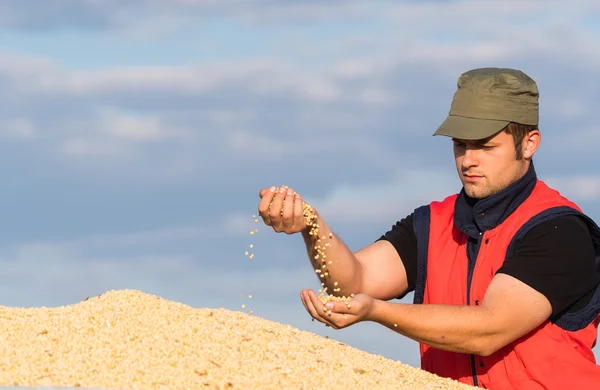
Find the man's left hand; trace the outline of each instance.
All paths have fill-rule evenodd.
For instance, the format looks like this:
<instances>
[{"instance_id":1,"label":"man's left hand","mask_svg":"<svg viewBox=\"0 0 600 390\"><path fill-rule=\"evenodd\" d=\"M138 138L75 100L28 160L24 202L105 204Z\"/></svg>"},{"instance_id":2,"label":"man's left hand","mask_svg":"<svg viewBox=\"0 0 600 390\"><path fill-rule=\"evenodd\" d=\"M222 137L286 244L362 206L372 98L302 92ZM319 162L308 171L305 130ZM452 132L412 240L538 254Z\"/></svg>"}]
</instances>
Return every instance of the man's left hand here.
<instances>
[{"instance_id":1,"label":"man's left hand","mask_svg":"<svg viewBox=\"0 0 600 390\"><path fill-rule=\"evenodd\" d=\"M324 305L314 291L310 289L305 289L300 294L303 303L306 309L313 318L337 330L341 329L362 321L369 321L375 300L367 295L363 294L356 295L349 303L332 301L328 302Z\"/></svg>"}]
</instances>

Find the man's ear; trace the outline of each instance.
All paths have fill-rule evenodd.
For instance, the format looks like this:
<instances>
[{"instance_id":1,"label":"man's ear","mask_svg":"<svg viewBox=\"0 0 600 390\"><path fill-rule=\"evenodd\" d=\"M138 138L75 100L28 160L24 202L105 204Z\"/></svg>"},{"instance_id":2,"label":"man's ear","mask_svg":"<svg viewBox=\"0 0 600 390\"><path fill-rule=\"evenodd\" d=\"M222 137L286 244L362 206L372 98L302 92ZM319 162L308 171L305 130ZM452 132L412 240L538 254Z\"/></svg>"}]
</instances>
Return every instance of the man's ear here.
<instances>
[{"instance_id":1,"label":"man's ear","mask_svg":"<svg viewBox=\"0 0 600 390\"><path fill-rule=\"evenodd\" d=\"M541 141L541 132L537 129L529 132L524 138L522 144L523 158L527 159L531 159L537 150Z\"/></svg>"}]
</instances>

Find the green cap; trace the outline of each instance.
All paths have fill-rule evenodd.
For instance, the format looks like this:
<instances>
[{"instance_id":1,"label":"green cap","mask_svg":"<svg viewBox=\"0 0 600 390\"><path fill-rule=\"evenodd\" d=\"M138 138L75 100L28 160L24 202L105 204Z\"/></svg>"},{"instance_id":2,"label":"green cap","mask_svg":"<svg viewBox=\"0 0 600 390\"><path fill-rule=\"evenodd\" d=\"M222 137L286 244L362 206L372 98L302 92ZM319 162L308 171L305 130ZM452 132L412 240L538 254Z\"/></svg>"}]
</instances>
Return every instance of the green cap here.
<instances>
[{"instance_id":1,"label":"green cap","mask_svg":"<svg viewBox=\"0 0 600 390\"><path fill-rule=\"evenodd\" d=\"M462 139L475 140L487 138L499 132L511 122L528 125L538 125L539 115L539 92L535 81L521 71L507 68L480 68L465 72L459 78L457 84L458 88L454 95L449 115L433 135L442 135Z\"/></svg>"}]
</instances>

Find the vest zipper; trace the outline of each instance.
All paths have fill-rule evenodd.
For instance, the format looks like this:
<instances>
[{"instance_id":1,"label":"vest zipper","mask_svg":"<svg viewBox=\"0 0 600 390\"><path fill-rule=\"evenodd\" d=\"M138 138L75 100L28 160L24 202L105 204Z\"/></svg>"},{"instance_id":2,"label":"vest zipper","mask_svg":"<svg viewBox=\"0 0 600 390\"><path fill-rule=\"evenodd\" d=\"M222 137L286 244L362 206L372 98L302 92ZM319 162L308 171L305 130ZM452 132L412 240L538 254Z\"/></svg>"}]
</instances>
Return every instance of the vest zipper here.
<instances>
[{"instance_id":1,"label":"vest zipper","mask_svg":"<svg viewBox=\"0 0 600 390\"><path fill-rule=\"evenodd\" d=\"M476 373L476 369L475 358L473 354L470 355L471 360L471 364L473 380L475 388L476 387L478 387L478 381Z\"/></svg>"},{"instance_id":2,"label":"vest zipper","mask_svg":"<svg viewBox=\"0 0 600 390\"><path fill-rule=\"evenodd\" d=\"M475 259L473 259L469 256L469 252L467 248L468 262L467 289L467 304L471 305L470 298L471 300L470 293L470 289L476 261L480 248L483 233L479 231L479 235L477 241L477 254ZM478 380L476 372L476 366L474 353L470 355L472 374L473 382L475 387L478 387Z\"/></svg>"}]
</instances>

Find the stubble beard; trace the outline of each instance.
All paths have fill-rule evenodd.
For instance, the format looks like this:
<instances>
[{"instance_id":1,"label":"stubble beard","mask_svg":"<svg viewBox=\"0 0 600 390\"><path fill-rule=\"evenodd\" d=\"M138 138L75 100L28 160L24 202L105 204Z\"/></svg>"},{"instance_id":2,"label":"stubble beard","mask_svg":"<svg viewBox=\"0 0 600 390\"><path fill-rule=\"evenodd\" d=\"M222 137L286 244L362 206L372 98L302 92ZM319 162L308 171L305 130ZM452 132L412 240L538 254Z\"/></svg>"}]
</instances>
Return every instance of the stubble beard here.
<instances>
[{"instance_id":1,"label":"stubble beard","mask_svg":"<svg viewBox=\"0 0 600 390\"><path fill-rule=\"evenodd\" d=\"M479 200L489 197L501 191L501 189L498 189L486 187L481 187L474 185L470 183L465 183L463 186L466 194L471 198Z\"/></svg>"},{"instance_id":2,"label":"stubble beard","mask_svg":"<svg viewBox=\"0 0 600 390\"><path fill-rule=\"evenodd\" d=\"M494 195L502 191L510 186L520 179L520 175L507 182L495 185L495 186L488 183L484 183L476 184L465 182L463 180L463 187L467 195L472 198L478 200L484 199Z\"/></svg>"}]
</instances>

